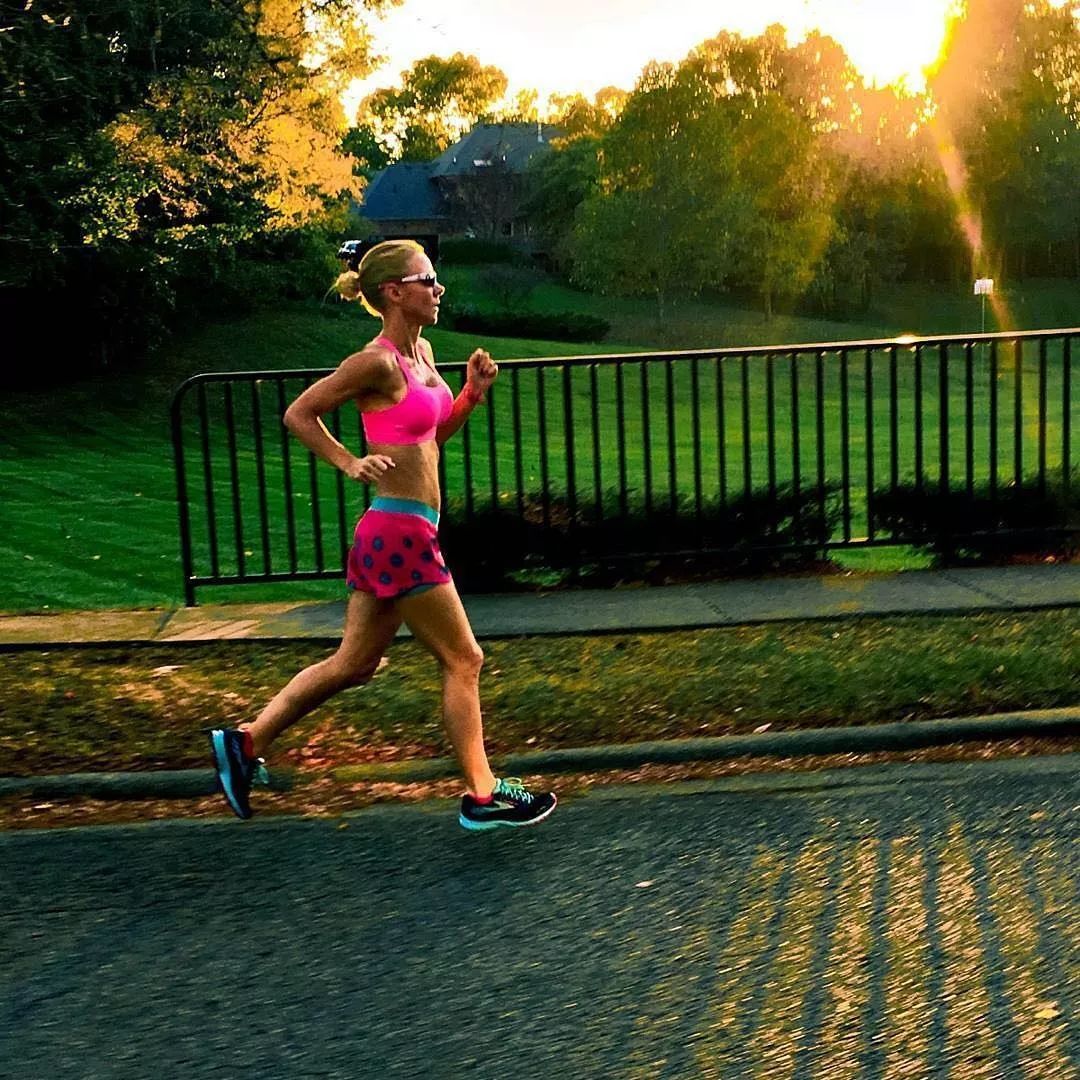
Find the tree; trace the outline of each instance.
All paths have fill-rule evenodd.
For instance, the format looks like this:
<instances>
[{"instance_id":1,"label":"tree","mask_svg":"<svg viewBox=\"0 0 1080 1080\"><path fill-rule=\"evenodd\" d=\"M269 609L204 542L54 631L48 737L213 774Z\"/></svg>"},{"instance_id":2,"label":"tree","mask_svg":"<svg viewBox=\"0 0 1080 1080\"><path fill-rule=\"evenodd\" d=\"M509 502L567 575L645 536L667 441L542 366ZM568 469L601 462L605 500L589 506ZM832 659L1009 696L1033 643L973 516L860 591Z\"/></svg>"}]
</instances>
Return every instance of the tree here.
<instances>
[{"instance_id":1,"label":"tree","mask_svg":"<svg viewBox=\"0 0 1080 1080\"><path fill-rule=\"evenodd\" d=\"M760 297L766 318L771 318L776 299L799 297L809 288L822 263L834 232L834 206L838 191L836 180L836 136L852 113L852 101L859 79L838 43L815 33L795 48L787 46L784 28L773 24L757 39L726 32L694 49L686 63L698 66L716 98L717 106L729 113L734 171L729 179L731 204L738 208L732 219L733 282L753 289Z\"/></svg>"},{"instance_id":2,"label":"tree","mask_svg":"<svg viewBox=\"0 0 1080 1080\"><path fill-rule=\"evenodd\" d=\"M485 113L482 118L485 122L502 123L528 123L535 124L541 120L539 106L539 96L537 91L532 89L523 89L518 92L512 100L505 101Z\"/></svg>"},{"instance_id":3,"label":"tree","mask_svg":"<svg viewBox=\"0 0 1080 1080\"><path fill-rule=\"evenodd\" d=\"M598 137L611 128L621 113L629 97L628 92L616 87L605 87L596 92L591 103L581 92L565 95L552 95L549 102L551 109L550 122L560 130L566 139L575 139L582 136Z\"/></svg>"},{"instance_id":4,"label":"tree","mask_svg":"<svg viewBox=\"0 0 1080 1080\"><path fill-rule=\"evenodd\" d=\"M940 144L954 151L965 189L958 194L969 202L981 228L985 249L972 253L980 272L1002 276L1011 270L1021 277L1034 257L1049 271L1067 265L1072 273L1080 275L1080 224L1075 193L1080 183L1080 25L1069 6L1057 7L1043 0L970 0L964 12L953 23L930 87L937 107L935 126Z\"/></svg>"},{"instance_id":5,"label":"tree","mask_svg":"<svg viewBox=\"0 0 1080 1080\"><path fill-rule=\"evenodd\" d=\"M688 293L738 282L758 293L768 318L779 297L800 295L809 285L830 241L835 187L830 158L823 148L823 134L834 126L820 107L823 89L809 90L805 56L789 57L781 28L773 27L756 40L725 32L692 51L681 65L648 65L618 118L600 141L601 172L596 191L582 204L574 236L576 272L581 279L595 283L604 277L602 254L608 249L616 260L605 273L625 290L653 290L661 313L674 289ZM785 95L795 84L801 88L794 100Z\"/></svg>"},{"instance_id":6,"label":"tree","mask_svg":"<svg viewBox=\"0 0 1080 1080\"><path fill-rule=\"evenodd\" d=\"M335 151L344 120L334 94L344 80L368 69L367 35L349 0L266 0L254 5L222 0L191 0L169 7L156 0L40 0L8 8L0 41L0 212L4 223L0 246L0 287L5 311L24 317L63 304L78 329L75 363L85 363L86 343L100 344L103 357L139 351L169 316L188 280L194 290L212 290L219 275L228 284L239 252L273 242L273 235L317 221L353 182L347 162ZM54 353L67 359L69 343L56 320L42 319Z\"/></svg>"},{"instance_id":7,"label":"tree","mask_svg":"<svg viewBox=\"0 0 1080 1080\"><path fill-rule=\"evenodd\" d=\"M356 127L370 132L389 160L422 161L431 160L458 139L506 93L507 78L498 68L481 65L476 57L457 53L449 58L431 56L416 61L411 69L403 74L401 87L378 89L361 102Z\"/></svg>"},{"instance_id":8,"label":"tree","mask_svg":"<svg viewBox=\"0 0 1080 1080\"><path fill-rule=\"evenodd\" d=\"M829 157L824 152L809 123L778 95L767 95L743 116L734 133L735 193L743 208L735 243L735 280L757 291L767 320L772 317L776 299L800 297L809 287L822 262L833 232L836 188Z\"/></svg>"},{"instance_id":9,"label":"tree","mask_svg":"<svg viewBox=\"0 0 1080 1080\"><path fill-rule=\"evenodd\" d=\"M525 176L523 210L533 223L538 249L556 266L568 271L572 263L572 233L578 207L596 191L600 173L599 155L602 136L614 126L630 94L613 86L599 90L591 102L582 94L554 95L548 100L551 108L550 122L561 134L552 140L550 152L536 156L531 160Z\"/></svg>"},{"instance_id":10,"label":"tree","mask_svg":"<svg viewBox=\"0 0 1080 1080\"><path fill-rule=\"evenodd\" d=\"M549 153L536 155L530 162L525 175L522 209L528 219L536 223L535 230L538 248L557 266L568 269L572 262L571 239L578 207L596 191L600 173L599 158L600 139L591 135L580 135L572 138L554 140Z\"/></svg>"},{"instance_id":11,"label":"tree","mask_svg":"<svg viewBox=\"0 0 1080 1080\"><path fill-rule=\"evenodd\" d=\"M599 143L600 174L594 190L578 208L572 242L574 277L598 291L655 296L659 319L665 319L669 301L677 293L694 295L706 287L722 285L729 265L731 199L725 180L731 169L726 113L715 108L696 70L651 63L644 71L618 119Z\"/></svg>"},{"instance_id":12,"label":"tree","mask_svg":"<svg viewBox=\"0 0 1080 1080\"><path fill-rule=\"evenodd\" d=\"M370 181L380 171L392 163L391 151L377 136L371 126L354 126L349 129L342 140L342 150L353 158L353 171L358 176Z\"/></svg>"}]
</instances>

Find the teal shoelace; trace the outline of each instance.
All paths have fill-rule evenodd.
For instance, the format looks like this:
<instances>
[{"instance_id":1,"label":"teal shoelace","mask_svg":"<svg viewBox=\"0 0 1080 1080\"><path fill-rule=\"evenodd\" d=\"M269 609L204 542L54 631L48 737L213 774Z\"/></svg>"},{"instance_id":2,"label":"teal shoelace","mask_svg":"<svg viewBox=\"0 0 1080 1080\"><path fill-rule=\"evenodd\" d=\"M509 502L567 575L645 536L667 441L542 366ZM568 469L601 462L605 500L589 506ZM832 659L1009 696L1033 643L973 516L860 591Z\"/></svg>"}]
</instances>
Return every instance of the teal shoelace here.
<instances>
[{"instance_id":1,"label":"teal shoelace","mask_svg":"<svg viewBox=\"0 0 1080 1080\"><path fill-rule=\"evenodd\" d=\"M495 794L505 796L522 805L529 805L533 800L533 796L525 788L521 779L514 777L497 779Z\"/></svg>"},{"instance_id":2,"label":"teal shoelace","mask_svg":"<svg viewBox=\"0 0 1080 1080\"><path fill-rule=\"evenodd\" d=\"M252 783L268 787L270 784L270 775L263 758L257 758L255 767L252 778Z\"/></svg>"}]
</instances>

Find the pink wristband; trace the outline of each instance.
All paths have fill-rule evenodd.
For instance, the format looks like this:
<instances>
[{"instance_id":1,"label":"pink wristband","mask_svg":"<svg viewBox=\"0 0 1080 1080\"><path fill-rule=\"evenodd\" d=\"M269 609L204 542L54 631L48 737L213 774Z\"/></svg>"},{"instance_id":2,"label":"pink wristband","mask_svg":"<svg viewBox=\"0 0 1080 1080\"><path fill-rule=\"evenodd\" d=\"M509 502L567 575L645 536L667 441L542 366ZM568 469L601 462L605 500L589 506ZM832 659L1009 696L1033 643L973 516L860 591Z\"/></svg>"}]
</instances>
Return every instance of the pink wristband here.
<instances>
[{"instance_id":1,"label":"pink wristband","mask_svg":"<svg viewBox=\"0 0 1080 1080\"><path fill-rule=\"evenodd\" d=\"M484 398L483 393L478 393L467 384L465 385L463 392L465 398L474 406L483 402Z\"/></svg>"}]
</instances>

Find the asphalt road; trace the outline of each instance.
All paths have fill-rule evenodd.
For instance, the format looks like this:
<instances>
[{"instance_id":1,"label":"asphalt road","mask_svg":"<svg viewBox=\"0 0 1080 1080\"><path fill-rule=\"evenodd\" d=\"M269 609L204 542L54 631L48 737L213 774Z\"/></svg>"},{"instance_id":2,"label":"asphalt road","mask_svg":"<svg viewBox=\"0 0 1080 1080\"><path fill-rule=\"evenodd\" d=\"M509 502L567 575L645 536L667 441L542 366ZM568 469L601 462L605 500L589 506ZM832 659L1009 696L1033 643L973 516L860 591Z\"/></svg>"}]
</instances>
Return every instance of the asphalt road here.
<instances>
[{"instance_id":1,"label":"asphalt road","mask_svg":"<svg viewBox=\"0 0 1080 1080\"><path fill-rule=\"evenodd\" d=\"M1080 1033L1077 1028L1080 754L977 764L887 767L702 784L608 790L569 801L536 830L475 836L460 831L452 805L377 808L338 820L194 821L0 834L0 1076L27 1080L71 1078L441 1078L843 1077L1070 1078L1080 1076Z\"/></svg>"}]
</instances>

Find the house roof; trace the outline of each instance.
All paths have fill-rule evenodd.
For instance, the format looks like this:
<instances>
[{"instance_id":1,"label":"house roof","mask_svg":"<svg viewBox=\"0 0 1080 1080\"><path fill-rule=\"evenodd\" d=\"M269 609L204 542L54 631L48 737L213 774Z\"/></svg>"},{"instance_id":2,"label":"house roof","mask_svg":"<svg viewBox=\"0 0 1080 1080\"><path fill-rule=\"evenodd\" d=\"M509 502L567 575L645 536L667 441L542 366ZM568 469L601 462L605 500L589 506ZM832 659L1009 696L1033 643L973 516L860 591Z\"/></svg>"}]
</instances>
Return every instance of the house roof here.
<instances>
[{"instance_id":1,"label":"house roof","mask_svg":"<svg viewBox=\"0 0 1080 1080\"><path fill-rule=\"evenodd\" d=\"M421 163L398 163L389 166L375 175L364 192L363 209L365 216L373 220L437 219L449 217L442 197L431 180L433 162Z\"/></svg>"},{"instance_id":2,"label":"house roof","mask_svg":"<svg viewBox=\"0 0 1080 1080\"><path fill-rule=\"evenodd\" d=\"M503 162L511 172L522 172L535 154L549 148L550 139L561 136L561 131L552 125L536 123L487 123L477 125L462 139L438 156L430 165L432 178L462 175L496 162Z\"/></svg>"}]
</instances>

